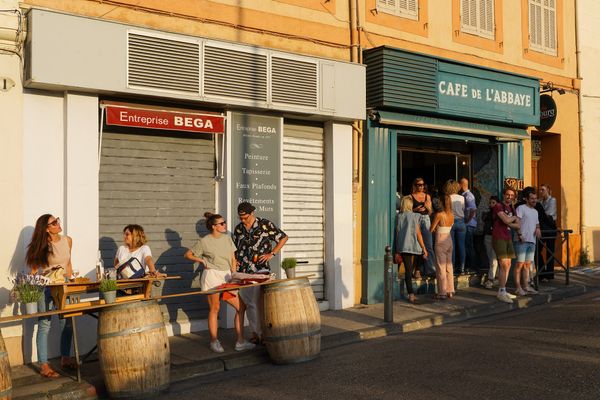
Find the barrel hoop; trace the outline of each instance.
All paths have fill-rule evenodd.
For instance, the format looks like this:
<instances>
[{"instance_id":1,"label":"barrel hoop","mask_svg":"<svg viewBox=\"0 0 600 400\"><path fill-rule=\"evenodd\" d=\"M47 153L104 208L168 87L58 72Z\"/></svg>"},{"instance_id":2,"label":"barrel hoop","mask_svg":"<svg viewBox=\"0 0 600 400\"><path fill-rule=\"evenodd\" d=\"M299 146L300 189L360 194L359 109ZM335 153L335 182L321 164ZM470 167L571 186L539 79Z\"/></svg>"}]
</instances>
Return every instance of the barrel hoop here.
<instances>
[{"instance_id":1,"label":"barrel hoop","mask_svg":"<svg viewBox=\"0 0 600 400\"><path fill-rule=\"evenodd\" d=\"M125 309L134 308L138 308L152 306L157 304L156 300L152 301L146 301L132 302L116 305L109 307L103 309L102 311L115 311Z\"/></svg>"},{"instance_id":2,"label":"barrel hoop","mask_svg":"<svg viewBox=\"0 0 600 400\"><path fill-rule=\"evenodd\" d=\"M109 391L110 397L113 398L144 398L150 396L155 395L167 389L170 384L164 384L157 387L151 389L153 390L148 390L149 388L143 391L138 390L124 391Z\"/></svg>"},{"instance_id":3,"label":"barrel hoop","mask_svg":"<svg viewBox=\"0 0 600 400\"><path fill-rule=\"evenodd\" d=\"M321 334L321 330L319 327L319 329L294 335L281 336L277 336L271 337L265 336L264 339L265 342L279 342L289 340L304 339L302 338L309 337L319 335Z\"/></svg>"},{"instance_id":4,"label":"barrel hoop","mask_svg":"<svg viewBox=\"0 0 600 400\"><path fill-rule=\"evenodd\" d=\"M141 327L131 328L116 332L105 333L98 336L99 339L104 339L114 337L127 335L139 333L155 329L164 327L164 322L160 322Z\"/></svg>"},{"instance_id":5,"label":"barrel hoop","mask_svg":"<svg viewBox=\"0 0 600 400\"><path fill-rule=\"evenodd\" d=\"M6 351L0 351L0 358L2 358L8 355L8 352Z\"/></svg>"},{"instance_id":6,"label":"barrel hoop","mask_svg":"<svg viewBox=\"0 0 600 400\"><path fill-rule=\"evenodd\" d=\"M308 279L309 278L305 278L300 280L296 280L282 281L270 284L265 285L264 291L266 292L295 289L299 288L310 287L310 283Z\"/></svg>"},{"instance_id":7,"label":"barrel hoop","mask_svg":"<svg viewBox=\"0 0 600 400\"><path fill-rule=\"evenodd\" d=\"M12 386L4 390L0 391L0 397L9 396L12 394Z\"/></svg>"},{"instance_id":8,"label":"barrel hoop","mask_svg":"<svg viewBox=\"0 0 600 400\"><path fill-rule=\"evenodd\" d=\"M296 285L280 286L265 289L265 293L271 293L275 292L288 291L307 288L311 288L309 284L294 284Z\"/></svg>"}]
</instances>

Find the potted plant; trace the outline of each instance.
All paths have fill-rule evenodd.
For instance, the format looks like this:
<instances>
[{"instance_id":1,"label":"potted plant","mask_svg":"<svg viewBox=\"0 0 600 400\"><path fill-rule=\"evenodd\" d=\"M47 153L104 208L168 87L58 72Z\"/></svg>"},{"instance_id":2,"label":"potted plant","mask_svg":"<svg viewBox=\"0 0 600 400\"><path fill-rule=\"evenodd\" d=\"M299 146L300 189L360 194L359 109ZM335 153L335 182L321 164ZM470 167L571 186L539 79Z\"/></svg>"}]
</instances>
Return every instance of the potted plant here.
<instances>
[{"instance_id":1,"label":"potted plant","mask_svg":"<svg viewBox=\"0 0 600 400\"><path fill-rule=\"evenodd\" d=\"M288 257L290 258L284 258L282 261L282 268L285 270L287 278L295 278L295 268L297 264L297 259L293 257Z\"/></svg>"},{"instance_id":2,"label":"potted plant","mask_svg":"<svg viewBox=\"0 0 600 400\"><path fill-rule=\"evenodd\" d=\"M14 286L11 296L12 294L13 299L22 303L25 304L26 314L35 314L38 310L38 302L44 294L44 287L49 283L49 279L41 275L32 275L24 273L19 273L13 282L14 282Z\"/></svg>"},{"instance_id":3,"label":"potted plant","mask_svg":"<svg viewBox=\"0 0 600 400\"><path fill-rule=\"evenodd\" d=\"M104 279L100 281L99 287L99 291L101 292L104 299L107 304L116 302L117 281L112 279Z\"/></svg>"}]
</instances>

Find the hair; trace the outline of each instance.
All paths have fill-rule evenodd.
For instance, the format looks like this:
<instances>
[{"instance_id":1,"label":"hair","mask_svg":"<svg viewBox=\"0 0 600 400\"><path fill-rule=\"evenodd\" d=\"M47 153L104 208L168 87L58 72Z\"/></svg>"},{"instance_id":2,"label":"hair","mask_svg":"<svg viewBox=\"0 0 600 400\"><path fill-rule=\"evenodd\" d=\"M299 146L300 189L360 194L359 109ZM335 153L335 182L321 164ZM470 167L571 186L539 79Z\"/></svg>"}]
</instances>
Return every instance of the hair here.
<instances>
[{"instance_id":1,"label":"hair","mask_svg":"<svg viewBox=\"0 0 600 400\"><path fill-rule=\"evenodd\" d=\"M500 203L500 200L498 196L494 195L492 195L491 197L490 195L489 201L493 200L497 202L498 203Z\"/></svg>"},{"instance_id":2,"label":"hair","mask_svg":"<svg viewBox=\"0 0 600 400\"><path fill-rule=\"evenodd\" d=\"M147 240L142 226L137 224L128 224L123 230L123 234L127 231L131 232L132 238L132 244L133 248L138 248L142 246L147 243Z\"/></svg>"},{"instance_id":3,"label":"hair","mask_svg":"<svg viewBox=\"0 0 600 400\"><path fill-rule=\"evenodd\" d=\"M502 193L504 196L508 191L512 191L515 196L516 194L517 193L515 189L509 186L508 186L506 187L505 187Z\"/></svg>"},{"instance_id":4,"label":"hair","mask_svg":"<svg viewBox=\"0 0 600 400\"><path fill-rule=\"evenodd\" d=\"M205 211L204 216L206 220L206 228L211 232L213 231L213 227L218 219L222 219L223 217L222 216L218 214L214 214L210 212L206 212Z\"/></svg>"},{"instance_id":5,"label":"hair","mask_svg":"<svg viewBox=\"0 0 600 400\"><path fill-rule=\"evenodd\" d=\"M408 195L407 196L403 196L401 200L399 212L401 213L408 212L412 212L413 208L413 201L412 196Z\"/></svg>"},{"instance_id":6,"label":"hair","mask_svg":"<svg viewBox=\"0 0 600 400\"><path fill-rule=\"evenodd\" d=\"M30 244L28 245L26 255L26 263L31 267L44 267L48 266L48 257L52 252L52 248L50 244L50 237L47 231L48 225L48 221L52 216L52 214L43 214L37 219Z\"/></svg>"},{"instance_id":7,"label":"hair","mask_svg":"<svg viewBox=\"0 0 600 400\"><path fill-rule=\"evenodd\" d=\"M445 194L439 197L442 207L442 211L446 212L447 213L452 213L452 203L449 195L447 194Z\"/></svg>"},{"instance_id":8,"label":"hair","mask_svg":"<svg viewBox=\"0 0 600 400\"><path fill-rule=\"evenodd\" d=\"M417 183L421 181L424 185L424 191L428 190L427 189L427 187L423 178L421 177L417 177L413 180L412 185L411 193L415 192L417 189Z\"/></svg>"},{"instance_id":9,"label":"hair","mask_svg":"<svg viewBox=\"0 0 600 400\"><path fill-rule=\"evenodd\" d=\"M453 194L457 194L460 189L460 186L458 182L452 179L449 179L449 180L445 182L443 186L443 190L444 194L449 196Z\"/></svg>"},{"instance_id":10,"label":"hair","mask_svg":"<svg viewBox=\"0 0 600 400\"><path fill-rule=\"evenodd\" d=\"M540 187L545 187L547 190L548 194L551 194L551 188L549 184L545 183L543 184L541 184Z\"/></svg>"},{"instance_id":11,"label":"hair","mask_svg":"<svg viewBox=\"0 0 600 400\"><path fill-rule=\"evenodd\" d=\"M522 198L524 199L528 199L531 194L535 194L537 191L535 187L529 186L527 187L525 187L522 192Z\"/></svg>"}]
</instances>

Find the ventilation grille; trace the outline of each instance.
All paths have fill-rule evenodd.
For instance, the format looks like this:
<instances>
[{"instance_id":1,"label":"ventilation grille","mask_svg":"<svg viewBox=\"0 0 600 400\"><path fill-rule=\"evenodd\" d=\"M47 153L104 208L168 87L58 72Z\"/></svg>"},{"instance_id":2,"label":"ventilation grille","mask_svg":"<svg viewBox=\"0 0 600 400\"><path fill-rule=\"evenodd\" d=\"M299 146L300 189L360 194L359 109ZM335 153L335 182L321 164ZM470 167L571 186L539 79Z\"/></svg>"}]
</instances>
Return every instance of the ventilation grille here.
<instances>
[{"instance_id":1,"label":"ventilation grille","mask_svg":"<svg viewBox=\"0 0 600 400\"><path fill-rule=\"evenodd\" d=\"M313 107L317 107L317 65L313 63L276 57L272 56L272 101L275 103L281 103Z\"/></svg>"},{"instance_id":2,"label":"ventilation grille","mask_svg":"<svg viewBox=\"0 0 600 400\"><path fill-rule=\"evenodd\" d=\"M200 81L199 75L200 51L198 44L130 33L128 44L128 85L193 93L199 93Z\"/></svg>"},{"instance_id":3,"label":"ventilation grille","mask_svg":"<svg viewBox=\"0 0 600 400\"><path fill-rule=\"evenodd\" d=\"M206 45L204 52L204 94L267 102L267 56L263 54L256 54Z\"/></svg>"}]
</instances>

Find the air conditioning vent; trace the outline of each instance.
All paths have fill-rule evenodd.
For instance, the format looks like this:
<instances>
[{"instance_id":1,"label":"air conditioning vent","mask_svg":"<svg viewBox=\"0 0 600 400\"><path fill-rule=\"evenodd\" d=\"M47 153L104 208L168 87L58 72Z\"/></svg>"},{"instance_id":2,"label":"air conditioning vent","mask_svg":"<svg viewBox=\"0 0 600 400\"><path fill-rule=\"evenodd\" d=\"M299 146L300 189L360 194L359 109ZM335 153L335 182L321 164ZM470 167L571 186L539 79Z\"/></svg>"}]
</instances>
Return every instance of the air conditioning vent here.
<instances>
[{"instance_id":1,"label":"air conditioning vent","mask_svg":"<svg viewBox=\"0 0 600 400\"><path fill-rule=\"evenodd\" d=\"M266 102L267 100L267 55L240 51L227 48L222 48L206 45L204 51L204 95L211 95Z\"/></svg>"},{"instance_id":2,"label":"air conditioning vent","mask_svg":"<svg viewBox=\"0 0 600 400\"><path fill-rule=\"evenodd\" d=\"M317 64L313 63L272 56L272 102L304 106L317 108Z\"/></svg>"},{"instance_id":3,"label":"air conditioning vent","mask_svg":"<svg viewBox=\"0 0 600 400\"><path fill-rule=\"evenodd\" d=\"M128 85L138 87L177 91L198 94L200 86L200 48L198 43L179 41L151 36L129 33L128 38Z\"/></svg>"}]
</instances>

